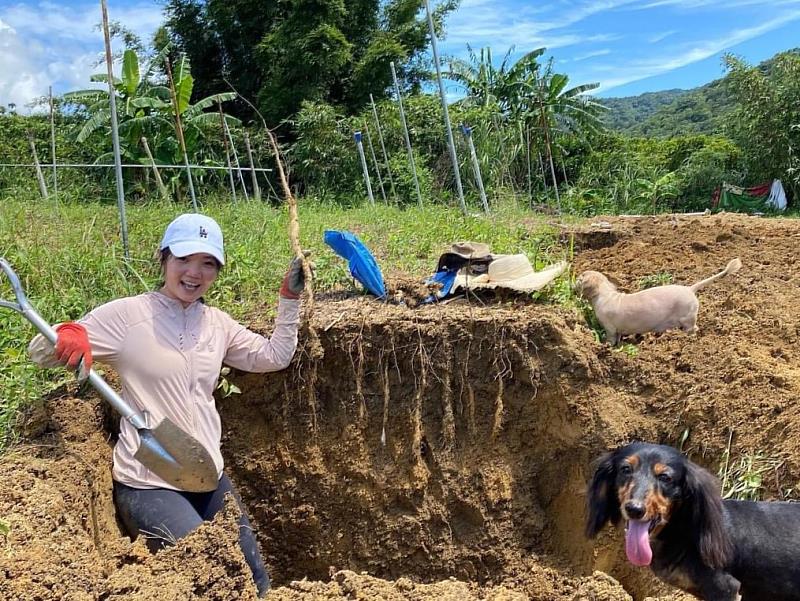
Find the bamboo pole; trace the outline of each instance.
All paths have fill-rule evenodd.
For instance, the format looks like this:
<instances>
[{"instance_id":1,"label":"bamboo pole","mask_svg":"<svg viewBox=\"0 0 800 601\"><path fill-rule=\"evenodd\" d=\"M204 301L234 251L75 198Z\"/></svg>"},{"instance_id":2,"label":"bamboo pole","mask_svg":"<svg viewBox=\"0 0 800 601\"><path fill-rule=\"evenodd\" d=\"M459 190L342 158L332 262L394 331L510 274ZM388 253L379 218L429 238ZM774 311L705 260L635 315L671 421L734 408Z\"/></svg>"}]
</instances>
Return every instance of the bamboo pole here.
<instances>
[{"instance_id":1,"label":"bamboo pole","mask_svg":"<svg viewBox=\"0 0 800 601\"><path fill-rule=\"evenodd\" d=\"M462 212L465 216L467 212L464 196L461 178L449 114L445 90L441 74L441 69L437 46L437 41L431 12L428 0L424 0L431 41L431 45L438 83L447 137L450 156L453 167L455 181L459 203Z\"/></svg>"},{"instance_id":2,"label":"bamboo pole","mask_svg":"<svg viewBox=\"0 0 800 601\"><path fill-rule=\"evenodd\" d=\"M46 184L36 150L33 134L28 131L28 137L30 148L32 153L39 187L42 198L46 200L49 196Z\"/></svg>"},{"instance_id":3,"label":"bamboo pole","mask_svg":"<svg viewBox=\"0 0 800 601\"><path fill-rule=\"evenodd\" d=\"M54 119L54 104L52 90L52 85L49 88L49 101L50 119L51 141L51 152L53 176L53 194L55 202L58 203L58 192L57 169L55 128Z\"/></svg>"},{"instance_id":4,"label":"bamboo pole","mask_svg":"<svg viewBox=\"0 0 800 601\"><path fill-rule=\"evenodd\" d=\"M540 91L539 99L541 115L541 123L545 138L546 149L549 162L553 185L557 202L558 212L561 213L561 209L560 196L555 171L549 129L546 117L543 98L544 86L543 78L538 80Z\"/></svg>"},{"instance_id":5,"label":"bamboo pole","mask_svg":"<svg viewBox=\"0 0 800 601\"><path fill-rule=\"evenodd\" d=\"M374 208L375 203L370 180L362 142L362 134L359 130L354 133L354 140L355 140L359 157L368 196L370 203Z\"/></svg>"},{"instance_id":6,"label":"bamboo pole","mask_svg":"<svg viewBox=\"0 0 800 601\"><path fill-rule=\"evenodd\" d=\"M234 181L227 136L226 137L226 132L224 114L222 110L221 102L218 102L218 108L220 119L221 131L225 152L228 171L229 181L232 193L232 198L235 205L237 203L236 190L235 181Z\"/></svg>"},{"instance_id":7,"label":"bamboo pole","mask_svg":"<svg viewBox=\"0 0 800 601\"><path fill-rule=\"evenodd\" d=\"M114 83L112 62L113 58L111 46L108 14L106 0L101 0L101 5L107 73L108 81L113 152L115 161L115 171L118 209L120 217L124 259L129 260L128 231L124 200L124 190L122 174L120 145L119 140L116 101L116 93Z\"/></svg>"},{"instance_id":8,"label":"bamboo pole","mask_svg":"<svg viewBox=\"0 0 800 601\"><path fill-rule=\"evenodd\" d=\"M485 213L489 213L488 201L486 195L480 170L480 166L472 137L472 131L470 127L462 124L462 132L468 143L472 163L474 174L479 190L482 203Z\"/></svg>"},{"instance_id":9,"label":"bamboo pole","mask_svg":"<svg viewBox=\"0 0 800 601\"><path fill-rule=\"evenodd\" d=\"M373 164L378 178L380 192L385 204L389 204L388 203L380 170L377 160L366 119L365 119L363 123Z\"/></svg>"},{"instance_id":10,"label":"bamboo pole","mask_svg":"<svg viewBox=\"0 0 800 601\"><path fill-rule=\"evenodd\" d=\"M185 143L180 116L180 109L176 94L176 90L171 67L169 60L166 60L165 62L171 95L175 113L176 130L184 159L184 163L187 174L190 192L194 211L199 212L194 188L192 175Z\"/></svg>"},{"instance_id":11,"label":"bamboo pole","mask_svg":"<svg viewBox=\"0 0 800 601\"><path fill-rule=\"evenodd\" d=\"M372 94L370 94L370 99L373 115L375 122L381 148L384 159L384 164L389 180L393 198L396 204L398 200L394 182L384 141L382 130L375 103Z\"/></svg>"},{"instance_id":12,"label":"bamboo pole","mask_svg":"<svg viewBox=\"0 0 800 601\"><path fill-rule=\"evenodd\" d=\"M546 173L541 153L537 147L537 152L540 168L542 174L544 187L545 191L545 194L547 194L549 189L547 182Z\"/></svg>"},{"instance_id":13,"label":"bamboo pole","mask_svg":"<svg viewBox=\"0 0 800 601\"><path fill-rule=\"evenodd\" d=\"M142 135L141 142L146 154L150 162L152 168L159 192L159 193L163 200L168 201L170 200L168 191L164 184L159 171L152 154L146 137Z\"/></svg>"},{"instance_id":14,"label":"bamboo pole","mask_svg":"<svg viewBox=\"0 0 800 601\"><path fill-rule=\"evenodd\" d=\"M527 175L527 189L529 200L529 204L532 198L532 168L531 164L530 131L529 127L525 127L525 133L524 142L526 146ZM520 126L520 133L522 133L522 126Z\"/></svg>"},{"instance_id":15,"label":"bamboo pole","mask_svg":"<svg viewBox=\"0 0 800 601\"><path fill-rule=\"evenodd\" d=\"M223 125L229 140L239 181L242 188L245 200L249 201L249 196L243 176L239 159L231 132L230 128L228 127L227 122L223 121Z\"/></svg>"},{"instance_id":16,"label":"bamboo pole","mask_svg":"<svg viewBox=\"0 0 800 601\"><path fill-rule=\"evenodd\" d=\"M244 140L250 166L254 198L257 202L261 200L261 191L257 180L254 161L248 133L244 130Z\"/></svg>"},{"instance_id":17,"label":"bamboo pole","mask_svg":"<svg viewBox=\"0 0 800 601\"><path fill-rule=\"evenodd\" d=\"M401 92L395 70L394 62L390 62L390 67L398 100L399 109L408 156L419 204L422 208L422 198L418 180L414 158L404 111Z\"/></svg>"}]
</instances>

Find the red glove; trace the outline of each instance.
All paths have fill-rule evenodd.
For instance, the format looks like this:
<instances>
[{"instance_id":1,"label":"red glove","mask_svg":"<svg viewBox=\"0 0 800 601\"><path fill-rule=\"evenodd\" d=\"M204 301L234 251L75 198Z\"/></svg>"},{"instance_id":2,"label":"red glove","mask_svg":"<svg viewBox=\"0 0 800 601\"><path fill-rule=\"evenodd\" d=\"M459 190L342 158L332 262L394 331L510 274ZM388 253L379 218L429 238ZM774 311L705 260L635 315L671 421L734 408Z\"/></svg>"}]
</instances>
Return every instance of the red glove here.
<instances>
[{"instance_id":1,"label":"red glove","mask_svg":"<svg viewBox=\"0 0 800 601\"><path fill-rule=\"evenodd\" d=\"M73 322L67 322L56 327L57 337L55 348L56 357L61 362L74 369L78 368L81 358L83 359L82 371L87 374L91 368L93 360L87 331L83 325Z\"/></svg>"}]
</instances>

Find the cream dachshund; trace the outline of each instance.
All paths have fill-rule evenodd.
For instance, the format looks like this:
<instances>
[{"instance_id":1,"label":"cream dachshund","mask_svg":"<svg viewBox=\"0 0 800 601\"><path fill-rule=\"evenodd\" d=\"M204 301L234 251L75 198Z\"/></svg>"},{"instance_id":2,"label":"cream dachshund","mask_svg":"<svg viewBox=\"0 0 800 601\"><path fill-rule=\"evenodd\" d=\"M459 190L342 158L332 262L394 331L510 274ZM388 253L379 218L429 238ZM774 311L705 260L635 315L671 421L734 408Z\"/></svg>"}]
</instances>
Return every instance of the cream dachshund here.
<instances>
[{"instance_id":1,"label":"cream dachshund","mask_svg":"<svg viewBox=\"0 0 800 601\"><path fill-rule=\"evenodd\" d=\"M590 302L598 320L604 329L607 341L616 346L621 335L636 334L651 332L663 332L670 329L679 328L687 332L695 333L699 302L695 294L699 290L724 276L736 273L741 268L742 262L736 258L729 262L724 270L691 286L675 285L667 285L655 287L631 294L619 292L606 276L596 271L584 271L575 282L575 291Z\"/></svg>"}]
</instances>

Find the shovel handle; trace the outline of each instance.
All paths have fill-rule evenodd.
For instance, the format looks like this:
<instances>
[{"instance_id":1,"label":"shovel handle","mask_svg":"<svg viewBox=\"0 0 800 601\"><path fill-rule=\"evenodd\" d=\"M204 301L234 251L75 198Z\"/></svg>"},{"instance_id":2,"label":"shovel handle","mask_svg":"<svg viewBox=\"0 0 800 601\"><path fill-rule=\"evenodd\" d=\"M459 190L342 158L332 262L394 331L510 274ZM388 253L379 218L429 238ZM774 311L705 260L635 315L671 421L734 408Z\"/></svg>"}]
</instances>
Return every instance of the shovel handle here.
<instances>
[{"instance_id":1,"label":"shovel handle","mask_svg":"<svg viewBox=\"0 0 800 601\"><path fill-rule=\"evenodd\" d=\"M7 275L17 300L17 304L0 298L0 306L11 309L21 314L41 332L52 344L56 344L57 334L50 324L39 315L27 299L18 276L4 258L0 257L0 268ZM130 407L103 378L92 369L88 374L87 378L90 383L121 416L126 419L138 430L146 427L146 423L140 414Z\"/></svg>"}]
</instances>

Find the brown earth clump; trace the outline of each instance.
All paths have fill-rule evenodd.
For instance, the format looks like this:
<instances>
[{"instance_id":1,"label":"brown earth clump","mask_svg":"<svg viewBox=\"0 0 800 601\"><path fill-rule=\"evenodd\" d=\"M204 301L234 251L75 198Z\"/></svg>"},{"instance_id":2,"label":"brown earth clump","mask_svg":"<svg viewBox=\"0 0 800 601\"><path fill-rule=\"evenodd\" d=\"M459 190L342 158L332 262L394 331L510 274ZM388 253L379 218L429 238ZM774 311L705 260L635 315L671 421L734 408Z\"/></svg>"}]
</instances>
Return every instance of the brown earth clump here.
<instances>
[{"instance_id":1,"label":"brown earth clump","mask_svg":"<svg viewBox=\"0 0 800 601\"><path fill-rule=\"evenodd\" d=\"M677 445L714 472L727 463L732 479L740 458L765 462L764 495L781 499L800 487L800 411L795 402L800 382L796 341L800 333L794 251L800 241L800 223L719 214L706 217L606 218L563 230L565 245L575 242L574 271L602 270L625 291L638 290L641 279L667 271L676 283L692 283L721 269L731 257L741 257L743 270L700 292L699 334L692 336L679 332L642 336L617 350L600 343L579 312L555 306L492 296L435 306L381 303L367 297L318 296L311 324L316 336L305 337L290 369L272 375L231 374L243 393L218 400L225 428L223 445L228 471L243 495L276 586L268 598L283 601L322 599L628 600L675 601L690 599L625 561L620 532L607 528L595 542L583 538L585 487L592 459L607 448L635 439ZM47 402L29 443L0 458L0 519L9 525L9 534L0 540L0 599L250 599L255 594L235 538L235 508L173 547L154 556L122 535L114 517L110 477L111 444L101 403L64 394ZM418 302L426 290L402 277L388 288Z\"/></svg>"}]
</instances>

